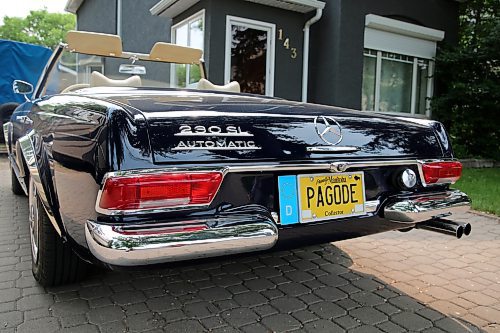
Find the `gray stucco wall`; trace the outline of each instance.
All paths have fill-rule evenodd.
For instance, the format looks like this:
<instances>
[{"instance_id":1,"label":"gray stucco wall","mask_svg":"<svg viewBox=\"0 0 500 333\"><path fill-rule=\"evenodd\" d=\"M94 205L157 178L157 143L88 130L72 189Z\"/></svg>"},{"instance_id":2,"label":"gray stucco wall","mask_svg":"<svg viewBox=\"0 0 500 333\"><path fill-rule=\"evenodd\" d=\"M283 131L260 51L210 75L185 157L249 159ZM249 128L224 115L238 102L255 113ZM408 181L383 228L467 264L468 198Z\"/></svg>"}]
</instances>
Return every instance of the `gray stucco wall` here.
<instances>
[{"instance_id":1,"label":"gray stucco wall","mask_svg":"<svg viewBox=\"0 0 500 333\"><path fill-rule=\"evenodd\" d=\"M456 44L458 36L458 2L450 0L422 0L418 1L384 0L326 0L326 5L322 19L311 28L311 49L309 85L309 101L317 103L334 105L357 109L361 108L361 96L363 61L365 18L366 14L374 14L393 18L445 31L445 43Z\"/></svg>"},{"instance_id":2,"label":"gray stucco wall","mask_svg":"<svg viewBox=\"0 0 500 333\"><path fill-rule=\"evenodd\" d=\"M226 30L226 19L228 15L276 24L274 78L274 96L295 100L301 100L302 61L303 43L303 26L307 18L302 14L244 1L226 0L203 0L174 19L174 24L186 18L202 9L205 9L205 57L210 81L220 85L224 83L225 50ZM277 40L278 29L283 29L283 36L290 38L290 46L297 49L297 56L294 60L290 57L291 51L283 46L283 41Z\"/></svg>"},{"instance_id":3,"label":"gray stucco wall","mask_svg":"<svg viewBox=\"0 0 500 333\"><path fill-rule=\"evenodd\" d=\"M78 30L114 34L116 33L116 0L85 0L77 11L77 26Z\"/></svg>"},{"instance_id":4,"label":"gray stucco wall","mask_svg":"<svg viewBox=\"0 0 500 333\"><path fill-rule=\"evenodd\" d=\"M153 44L160 41L165 42L170 42L170 34L171 20L165 17L153 16L148 10L156 4L159 0L122 0L122 37L124 50L145 53L149 53Z\"/></svg>"},{"instance_id":5,"label":"gray stucco wall","mask_svg":"<svg viewBox=\"0 0 500 333\"><path fill-rule=\"evenodd\" d=\"M244 1L224 0L212 0L211 17L211 50L210 59L212 66L210 72L212 81L222 83L224 78L225 41L226 27L226 16L229 15L261 21L276 24L276 35L279 29L283 29L283 36L290 39L290 46L297 48L297 58L291 59L291 51L283 46L283 41L278 40L278 36L276 36L275 41L274 96L294 100L301 100L302 63L303 43L303 27L306 20L303 14L298 13Z\"/></svg>"}]
</instances>

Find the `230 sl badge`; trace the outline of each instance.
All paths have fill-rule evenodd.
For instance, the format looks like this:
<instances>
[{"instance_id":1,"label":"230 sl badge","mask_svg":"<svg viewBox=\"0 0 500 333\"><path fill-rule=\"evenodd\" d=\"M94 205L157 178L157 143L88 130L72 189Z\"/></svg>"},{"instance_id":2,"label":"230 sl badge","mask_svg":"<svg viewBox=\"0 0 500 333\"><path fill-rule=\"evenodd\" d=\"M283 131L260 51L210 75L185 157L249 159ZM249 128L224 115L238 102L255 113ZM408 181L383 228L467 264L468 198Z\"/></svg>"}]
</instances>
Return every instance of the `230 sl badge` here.
<instances>
[{"instance_id":1,"label":"230 sl badge","mask_svg":"<svg viewBox=\"0 0 500 333\"><path fill-rule=\"evenodd\" d=\"M255 136L253 134L247 131L243 131L240 126L227 126L223 127L219 126L199 126L181 125L179 128L179 132L174 134L174 136L185 137L199 137L206 138L203 140L183 140L179 141L176 147L171 149L175 151L200 150L260 150L261 148L256 145L255 141L246 139L246 138Z\"/></svg>"}]
</instances>

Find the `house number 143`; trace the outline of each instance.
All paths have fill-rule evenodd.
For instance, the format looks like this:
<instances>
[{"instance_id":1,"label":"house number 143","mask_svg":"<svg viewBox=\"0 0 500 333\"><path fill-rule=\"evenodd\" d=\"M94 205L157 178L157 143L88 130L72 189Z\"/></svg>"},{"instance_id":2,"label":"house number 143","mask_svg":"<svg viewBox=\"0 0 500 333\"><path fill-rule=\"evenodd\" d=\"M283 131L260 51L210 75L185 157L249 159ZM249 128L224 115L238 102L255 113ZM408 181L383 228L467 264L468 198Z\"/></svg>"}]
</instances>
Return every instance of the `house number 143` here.
<instances>
[{"instance_id":1,"label":"house number 143","mask_svg":"<svg viewBox=\"0 0 500 333\"><path fill-rule=\"evenodd\" d=\"M290 57L293 59L297 58L297 50L295 47L291 47L290 42L290 38L285 36L284 38L283 33L283 29L279 29L278 32L278 40L283 41L283 46L288 50L290 50Z\"/></svg>"}]
</instances>

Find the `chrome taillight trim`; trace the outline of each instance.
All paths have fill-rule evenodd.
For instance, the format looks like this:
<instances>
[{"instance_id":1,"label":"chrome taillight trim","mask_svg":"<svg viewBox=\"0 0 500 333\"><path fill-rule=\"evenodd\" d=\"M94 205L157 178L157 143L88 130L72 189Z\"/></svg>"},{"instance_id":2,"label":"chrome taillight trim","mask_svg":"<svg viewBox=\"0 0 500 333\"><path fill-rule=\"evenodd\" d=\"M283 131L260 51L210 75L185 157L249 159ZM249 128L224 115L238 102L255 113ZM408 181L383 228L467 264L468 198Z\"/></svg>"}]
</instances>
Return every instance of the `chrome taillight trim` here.
<instances>
[{"instance_id":1,"label":"chrome taillight trim","mask_svg":"<svg viewBox=\"0 0 500 333\"><path fill-rule=\"evenodd\" d=\"M188 210L195 208L208 208L212 202L208 204L181 206L173 206L166 208L149 209L127 210L111 210L99 208L99 204L103 187L107 178L112 177L130 177L142 174L170 173L187 172L193 173L210 172L218 172L222 173L222 179L217 191L219 191L225 178L228 173L267 172L295 171L315 171L317 170L335 172L343 172L349 169L356 168L382 167L391 166L417 166L423 187L428 187L443 184L425 184L421 165L424 163L457 161L457 159L434 159L430 160L404 159L396 159L392 160L354 161L339 161L327 163L299 163L289 164L265 163L249 165L245 164L236 164L225 166L165 167L167 168L130 170L110 172L105 174L96 201L96 212L106 215L127 215L142 214L161 213L177 211Z\"/></svg>"}]
</instances>

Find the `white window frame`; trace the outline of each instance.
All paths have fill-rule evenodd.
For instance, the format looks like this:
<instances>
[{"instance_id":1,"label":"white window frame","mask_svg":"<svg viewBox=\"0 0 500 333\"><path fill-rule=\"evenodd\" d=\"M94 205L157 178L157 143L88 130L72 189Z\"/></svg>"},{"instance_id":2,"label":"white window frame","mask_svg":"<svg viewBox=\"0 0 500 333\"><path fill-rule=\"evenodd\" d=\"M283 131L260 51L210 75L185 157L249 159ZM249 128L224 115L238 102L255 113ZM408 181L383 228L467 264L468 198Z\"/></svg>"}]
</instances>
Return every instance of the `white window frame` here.
<instances>
[{"instance_id":1,"label":"white window frame","mask_svg":"<svg viewBox=\"0 0 500 333\"><path fill-rule=\"evenodd\" d=\"M394 112L380 111L380 81L382 69L382 51L378 50L371 50L376 51L376 55L363 55L363 59L366 57L371 57L376 59L375 80L374 109L373 111L380 112L402 115L410 115L416 117L431 117L430 103L433 93L434 63L434 61L430 59L423 59L428 61L428 72L427 83L425 115L416 113L417 92L418 70L418 60L422 58L413 57L413 61L407 61L395 59L388 59L391 61L397 61L412 64L412 68L411 101L410 99L411 105L410 112Z\"/></svg>"},{"instance_id":2,"label":"white window frame","mask_svg":"<svg viewBox=\"0 0 500 333\"><path fill-rule=\"evenodd\" d=\"M412 83L411 98L411 106L410 113L404 112L389 112L393 114L404 115L410 115L416 117L431 117L430 100L433 96L434 76L434 60L436 53L436 43L444 39L444 31L429 28L372 14L367 14L365 21L365 29L364 48L376 51L375 92L374 111L379 112L380 102L380 81L382 66L382 52L386 52L413 57ZM426 115L416 114L418 59L424 59L429 61L429 66L426 97Z\"/></svg>"},{"instance_id":3,"label":"white window frame","mask_svg":"<svg viewBox=\"0 0 500 333\"><path fill-rule=\"evenodd\" d=\"M188 28L188 46L190 46L190 38L191 36L189 31L189 27L192 21L195 21L201 18L202 22L203 32L204 36L203 41L202 51L204 52L205 44L205 8L199 11L172 26L171 27L171 42L177 45L176 38L176 29L182 26L187 24ZM172 64L171 69L170 75L170 79L171 85L175 80L175 64ZM190 66L186 65L187 66L186 71L186 86L190 85L189 84L190 70Z\"/></svg>"},{"instance_id":4,"label":"white window frame","mask_svg":"<svg viewBox=\"0 0 500 333\"><path fill-rule=\"evenodd\" d=\"M265 94L268 96L274 96L275 50L276 25L271 23L234 16L227 15L226 20L226 30L225 53L225 57L224 80L226 84L230 81L231 71L231 52L232 32L231 25L235 24L258 30L266 31L268 33L266 63L266 77Z\"/></svg>"}]
</instances>

